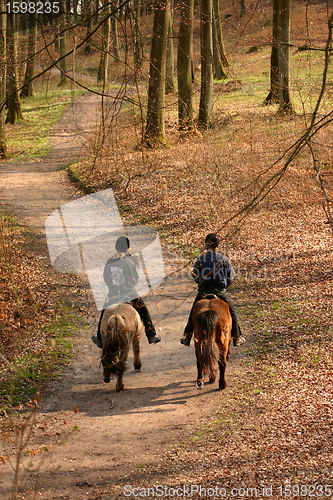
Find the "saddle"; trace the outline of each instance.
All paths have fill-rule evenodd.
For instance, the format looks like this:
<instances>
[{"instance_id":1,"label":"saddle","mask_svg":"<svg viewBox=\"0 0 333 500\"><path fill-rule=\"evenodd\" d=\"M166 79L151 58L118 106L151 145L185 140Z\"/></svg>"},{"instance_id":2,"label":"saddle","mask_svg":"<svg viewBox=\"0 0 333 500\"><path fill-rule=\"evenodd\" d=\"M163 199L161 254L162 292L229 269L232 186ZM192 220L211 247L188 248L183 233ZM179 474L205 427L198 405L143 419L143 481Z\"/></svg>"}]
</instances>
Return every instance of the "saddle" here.
<instances>
[{"instance_id":1,"label":"saddle","mask_svg":"<svg viewBox=\"0 0 333 500\"><path fill-rule=\"evenodd\" d=\"M214 294L210 293L205 295L204 294L203 299L210 299L208 300L218 298L218 296Z\"/></svg>"}]
</instances>

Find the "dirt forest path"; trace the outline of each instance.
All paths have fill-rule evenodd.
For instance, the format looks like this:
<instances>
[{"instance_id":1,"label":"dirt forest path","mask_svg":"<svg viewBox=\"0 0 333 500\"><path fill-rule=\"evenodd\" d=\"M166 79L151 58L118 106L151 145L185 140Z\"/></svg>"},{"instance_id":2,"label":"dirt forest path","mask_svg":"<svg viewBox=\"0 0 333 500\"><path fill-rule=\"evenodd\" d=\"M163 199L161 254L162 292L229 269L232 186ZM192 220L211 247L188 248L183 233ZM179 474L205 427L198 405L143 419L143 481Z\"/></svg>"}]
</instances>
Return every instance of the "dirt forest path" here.
<instances>
[{"instance_id":1,"label":"dirt forest path","mask_svg":"<svg viewBox=\"0 0 333 500\"><path fill-rule=\"evenodd\" d=\"M140 373L134 372L130 355L129 368L124 377L126 391L117 394L114 380L109 384L103 384L98 350L89 339L96 329L98 313L93 306L82 319L87 324L74 335L73 361L59 380L51 384L49 393L42 401L37 425L29 447L37 452L24 494L26 500L38 492L42 498L51 500L62 499L75 500L108 498L99 493L117 483L130 484L139 469L161 461L163 453L181 440L188 437L193 430L217 408L223 405L224 393L217 390L217 384L207 385L199 392L195 387L196 370L194 348L181 346L179 341L194 295L195 288L191 280L179 278L165 280L146 301L155 323L161 328L162 340L159 344L149 346L143 333L141 341L142 369ZM38 162L10 163L0 167L0 194L5 208L39 233L39 243L41 251L46 249L44 223L47 216L56 208L78 196L61 169L71 160L83 156L86 133L94 127L99 101L93 96L80 96L76 102L74 115L73 106L69 108L56 128L52 137L53 145L52 153ZM245 369L245 354L251 342L243 322L243 330L249 342L233 352L227 370L227 381L231 389L235 380ZM169 263L167 253L165 257L167 271L177 268L177 262ZM10 479L9 474L5 481L8 487ZM47 447L48 452L38 453ZM87 301L92 301L87 291Z\"/></svg>"}]
</instances>

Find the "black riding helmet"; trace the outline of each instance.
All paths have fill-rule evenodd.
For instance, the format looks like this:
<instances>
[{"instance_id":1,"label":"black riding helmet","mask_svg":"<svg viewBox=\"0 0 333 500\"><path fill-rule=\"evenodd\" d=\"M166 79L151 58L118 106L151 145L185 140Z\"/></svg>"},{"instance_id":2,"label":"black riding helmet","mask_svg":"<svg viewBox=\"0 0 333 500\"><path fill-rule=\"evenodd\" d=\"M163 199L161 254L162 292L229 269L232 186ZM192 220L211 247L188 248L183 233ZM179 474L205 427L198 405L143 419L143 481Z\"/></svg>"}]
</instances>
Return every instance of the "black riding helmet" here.
<instances>
[{"instance_id":1,"label":"black riding helmet","mask_svg":"<svg viewBox=\"0 0 333 500\"><path fill-rule=\"evenodd\" d=\"M219 239L217 235L213 233L211 233L207 235L205 239L205 243L206 247L213 248L217 248L219 245Z\"/></svg>"},{"instance_id":2,"label":"black riding helmet","mask_svg":"<svg viewBox=\"0 0 333 500\"><path fill-rule=\"evenodd\" d=\"M115 249L119 252L125 253L128 249L130 246L130 242L128 238L124 236L122 236L118 238L115 245Z\"/></svg>"}]
</instances>

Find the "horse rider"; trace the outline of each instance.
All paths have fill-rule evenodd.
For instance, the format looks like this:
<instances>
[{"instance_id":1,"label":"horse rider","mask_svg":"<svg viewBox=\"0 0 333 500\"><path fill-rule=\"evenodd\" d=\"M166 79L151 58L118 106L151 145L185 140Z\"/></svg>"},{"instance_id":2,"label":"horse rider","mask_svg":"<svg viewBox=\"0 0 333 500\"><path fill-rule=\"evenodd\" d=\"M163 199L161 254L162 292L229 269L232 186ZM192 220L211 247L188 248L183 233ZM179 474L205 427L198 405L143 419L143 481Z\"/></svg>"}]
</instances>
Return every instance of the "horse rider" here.
<instances>
[{"instance_id":1,"label":"horse rider","mask_svg":"<svg viewBox=\"0 0 333 500\"><path fill-rule=\"evenodd\" d=\"M195 262L192 273L192 277L198 286L198 293L193 304L202 299L208 294L213 294L218 298L222 300L228 304L232 321L231 337L233 338L233 346L236 347L244 342L245 338L242 336L237 317L235 308L231 300L226 294L226 290L233 282L235 278L235 273L231 264L228 258L217 251L219 244L219 239L217 235L210 233L205 237L205 249ZM184 346L189 346L192 338L193 331L192 314L192 309L187 324L184 331L183 336L180 341Z\"/></svg>"},{"instance_id":2,"label":"horse rider","mask_svg":"<svg viewBox=\"0 0 333 500\"><path fill-rule=\"evenodd\" d=\"M138 296L135 286L139 278L137 268L139 265L139 259L135 256L130 256L130 243L128 237L122 236L117 239L115 246L116 254L106 262L103 274L103 278L109 290L108 297L103 307L100 317L98 326L97 335L93 335L91 339L98 347L102 348L102 341L100 329L102 318L106 308L113 304L125 302L129 302L139 314L144 325L149 344L161 342L161 338L156 332L149 312L142 298Z\"/></svg>"}]
</instances>

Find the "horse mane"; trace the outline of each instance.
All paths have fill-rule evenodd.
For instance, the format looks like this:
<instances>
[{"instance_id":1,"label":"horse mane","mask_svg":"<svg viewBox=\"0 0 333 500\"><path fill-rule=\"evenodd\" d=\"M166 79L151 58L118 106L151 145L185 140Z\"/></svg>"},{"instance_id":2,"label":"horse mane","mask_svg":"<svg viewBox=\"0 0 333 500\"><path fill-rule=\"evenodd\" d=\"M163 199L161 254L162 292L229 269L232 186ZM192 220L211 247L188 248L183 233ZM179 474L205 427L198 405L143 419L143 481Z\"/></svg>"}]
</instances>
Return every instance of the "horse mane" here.
<instances>
[{"instance_id":1,"label":"horse mane","mask_svg":"<svg viewBox=\"0 0 333 500\"><path fill-rule=\"evenodd\" d=\"M122 350L127 346L130 341L130 336L128 331L126 328L125 323L123 319L120 315L112 315L109 319L107 329L107 333L104 339L103 343L102 356L105 356L110 353L114 353L118 352Z\"/></svg>"},{"instance_id":2,"label":"horse mane","mask_svg":"<svg viewBox=\"0 0 333 500\"><path fill-rule=\"evenodd\" d=\"M219 321L219 315L215 311L211 310L207 310L199 314L197 318L198 323L200 328L202 332L201 353L202 357L202 367L203 373L208 373L209 377L214 377L214 372L218 369L219 351L218 345L216 344L215 337L215 333L217 325Z\"/></svg>"}]
</instances>

